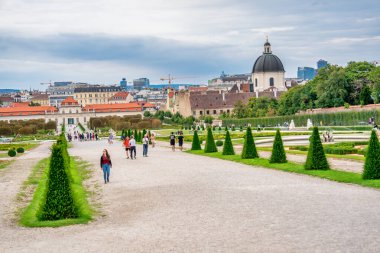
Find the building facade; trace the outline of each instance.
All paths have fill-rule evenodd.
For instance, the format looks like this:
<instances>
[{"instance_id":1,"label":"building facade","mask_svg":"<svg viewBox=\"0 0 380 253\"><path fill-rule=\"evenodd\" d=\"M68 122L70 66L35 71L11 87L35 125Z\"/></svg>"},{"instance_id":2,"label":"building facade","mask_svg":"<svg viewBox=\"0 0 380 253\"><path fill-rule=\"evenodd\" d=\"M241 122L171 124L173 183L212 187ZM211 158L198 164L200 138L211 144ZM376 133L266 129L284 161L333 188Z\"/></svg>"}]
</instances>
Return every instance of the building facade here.
<instances>
[{"instance_id":1,"label":"building facade","mask_svg":"<svg viewBox=\"0 0 380 253\"><path fill-rule=\"evenodd\" d=\"M297 78L303 80L312 80L316 75L316 70L314 68L308 67L298 67L297 74Z\"/></svg>"},{"instance_id":2,"label":"building facade","mask_svg":"<svg viewBox=\"0 0 380 253\"><path fill-rule=\"evenodd\" d=\"M150 82L148 78L140 78L138 79L134 79L133 82L133 88L137 90L140 90L144 88L148 88L150 84Z\"/></svg>"},{"instance_id":3,"label":"building facade","mask_svg":"<svg viewBox=\"0 0 380 253\"><path fill-rule=\"evenodd\" d=\"M121 88L116 86L93 86L95 85L88 87L83 87L75 88L74 91L74 95L73 97L78 101L80 105L85 106L91 104L107 104L109 103L109 99L115 95L117 93L121 91Z\"/></svg>"}]
</instances>

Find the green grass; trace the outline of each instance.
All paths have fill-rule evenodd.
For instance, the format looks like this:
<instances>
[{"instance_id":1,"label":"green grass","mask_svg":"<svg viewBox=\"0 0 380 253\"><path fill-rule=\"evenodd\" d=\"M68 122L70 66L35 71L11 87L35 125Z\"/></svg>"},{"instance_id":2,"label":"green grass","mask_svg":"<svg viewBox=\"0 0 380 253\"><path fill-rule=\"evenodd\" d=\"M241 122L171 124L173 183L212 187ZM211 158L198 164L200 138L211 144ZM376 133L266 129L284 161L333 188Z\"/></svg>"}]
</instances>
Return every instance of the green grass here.
<instances>
[{"instance_id":1,"label":"green grass","mask_svg":"<svg viewBox=\"0 0 380 253\"><path fill-rule=\"evenodd\" d=\"M236 162L249 165L273 169L288 172L307 175L321 178L343 183L347 183L354 184L367 187L376 188L380 188L380 180L363 180L361 174L357 173L341 171L333 170L328 170L324 171L320 170L305 170L303 165L291 162L280 164L273 164L269 163L269 160L261 158L251 159L241 159L239 155L223 156L220 152L214 153L205 153L202 151L185 151L192 154L205 156L215 158Z\"/></svg>"},{"instance_id":2,"label":"green grass","mask_svg":"<svg viewBox=\"0 0 380 253\"><path fill-rule=\"evenodd\" d=\"M20 224L27 227L57 227L78 224L88 223L92 218L94 211L89 205L87 199L89 193L83 188L82 181L88 178L90 172L86 168L88 164L73 157L71 157L69 174L71 183L71 187L75 204L78 210L78 218L74 219L68 219L53 221L41 221L38 219L42 206L45 201L47 188L47 181L49 170L49 159L47 158L42 160L36 165L31 174L24 184L23 188L24 190L31 185L37 185L32 201L21 213ZM18 197L23 196L23 189Z\"/></svg>"},{"instance_id":3,"label":"green grass","mask_svg":"<svg viewBox=\"0 0 380 253\"><path fill-rule=\"evenodd\" d=\"M38 143L10 143L12 144L6 143L8 144L0 144L0 151L7 151L12 148L17 149L19 147L23 147L25 151L32 149L39 145Z\"/></svg>"},{"instance_id":4,"label":"green grass","mask_svg":"<svg viewBox=\"0 0 380 253\"><path fill-rule=\"evenodd\" d=\"M13 162L14 161L8 160L0 160L0 169L4 169L5 168Z\"/></svg>"}]
</instances>

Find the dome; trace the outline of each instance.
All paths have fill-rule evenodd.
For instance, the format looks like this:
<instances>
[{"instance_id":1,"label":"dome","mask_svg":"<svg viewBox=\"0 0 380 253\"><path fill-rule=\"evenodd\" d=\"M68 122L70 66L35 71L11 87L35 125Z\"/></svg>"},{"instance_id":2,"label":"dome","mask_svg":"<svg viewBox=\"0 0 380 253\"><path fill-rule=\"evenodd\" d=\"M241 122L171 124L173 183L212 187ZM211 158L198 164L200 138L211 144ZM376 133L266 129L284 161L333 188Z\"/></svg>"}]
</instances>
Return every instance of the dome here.
<instances>
[{"instance_id":1,"label":"dome","mask_svg":"<svg viewBox=\"0 0 380 253\"><path fill-rule=\"evenodd\" d=\"M283 65L281 61L277 56L270 53L265 53L259 57L256 61L253 67L252 72L252 73L267 72L285 72Z\"/></svg>"}]
</instances>

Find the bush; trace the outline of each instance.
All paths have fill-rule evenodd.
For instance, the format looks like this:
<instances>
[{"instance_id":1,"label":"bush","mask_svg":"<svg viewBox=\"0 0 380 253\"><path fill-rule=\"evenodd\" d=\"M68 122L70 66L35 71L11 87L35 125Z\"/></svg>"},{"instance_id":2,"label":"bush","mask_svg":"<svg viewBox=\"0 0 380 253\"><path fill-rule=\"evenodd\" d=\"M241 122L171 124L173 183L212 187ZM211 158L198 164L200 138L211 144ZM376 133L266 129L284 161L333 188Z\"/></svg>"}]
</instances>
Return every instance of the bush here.
<instances>
[{"instance_id":1,"label":"bush","mask_svg":"<svg viewBox=\"0 0 380 253\"><path fill-rule=\"evenodd\" d=\"M284 149L282 140L281 135L279 130L277 130L273 145L271 158L270 159L270 163L285 163L287 162L285 150Z\"/></svg>"},{"instance_id":2,"label":"bush","mask_svg":"<svg viewBox=\"0 0 380 253\"><path fill-rule=\"evenodd\" d=\"M17 153L16 152L14 149L10 149L8 152L8 156L13 157L15 157Z\"/></svg>"},{"instance_id":3,"label":"bush","mask_svg":"<svg viewBox=\"0 0 380 253\"><path fill-rule=\"evenodd\" d=\"M217 147L223 146L223 141L219 140L216 141L216 146L219 146Z\"/></svg>"},{"instance_id":4,"label":"bush","mask_svg":"<svg viewBox=\"0 0 380 253\"><path fill-rule=\"evenodd\" d=\"M207 129L207 137L204 152L207 153L217 152L217 147L216 147L212 132L211 128L209 126Z\"/></svg>"},{"instance_id":5,"label":"bush","mask_svg":"<svg viewBox=\"0 0 380 253\"><path fill-rule=\"evenodd\" d=\"M17 153L24 153L25 151L23 147L19 147L18 149L17 147Z\"/></svg>"},{"instance_id":6,"label":"bush","mask_svg":"<svg viewBox=\"0 0 380 253\"><path fill-rule=\"evenodd\" d=\"M197 131L194 131L194 133L193 137L191 150L201 150L201 148L200 141L198 136Z\"/></svg>"},{"instance_id":7,"label":"bush","mask_svg":"<svg viewBox=\"0 0 380 253\"><path fill-rule=\"evenodd\" d=\"M368 149L365 162L363 174L363 179L380 179L380 146L379 141L376 134L376 131L372 130L371 137L369 142Z\"/></svg>"},{"instance_id":8,"label":"bush","mask_svg":"<svg viewBox=\"0 0 380 253\"><path fill-rule=\"evenodd\" d=\"M241 156L242 159L258 158L259 157L257 151L254 140L252 134L251 128L249 126L246 131L244 144L243 149Z\"/></svg>"},{"instance_id":9,"label":"bush","mask_svg":"<svg viewBox=\"0 0 380 253\"><path fill-rule=\"evenodd\" d=\"M310 138L310 143L306 162L304 166L306 170L327 170L329 169L329 165L326 158L319 134L318 127L314 127L313 130L312 136Z\"/></svg>"},{"instance_id":10,"label":"bush","mask_svg":"<svg viewBox=\"0 0 380 253\"><path fill-rule=\"evenodd\" d=\"M46 195L46 199L44 204L41 210L40 216L40 220L56 220L72 218L77 218L77 211L75 207L74 202L71 191L69 180L67 173L67 167L71 165L69 165L69 157L67 152L66 139L60 138L57 143L52 146L52 151L50 161L48 179L48 185Z\"/></svg>"},{"instance_id":11,"label":"bush","mask_svg":"<svg viewBox=\"0 0 380 253\"><path fill-rule=\"evenodd\" d=\"M230 136L229 131L227 131L226 134L225 140L223 148L223 150L222 154L225 155L233 155L235 154L234 150Z\"/></svg>"}]
</instances>

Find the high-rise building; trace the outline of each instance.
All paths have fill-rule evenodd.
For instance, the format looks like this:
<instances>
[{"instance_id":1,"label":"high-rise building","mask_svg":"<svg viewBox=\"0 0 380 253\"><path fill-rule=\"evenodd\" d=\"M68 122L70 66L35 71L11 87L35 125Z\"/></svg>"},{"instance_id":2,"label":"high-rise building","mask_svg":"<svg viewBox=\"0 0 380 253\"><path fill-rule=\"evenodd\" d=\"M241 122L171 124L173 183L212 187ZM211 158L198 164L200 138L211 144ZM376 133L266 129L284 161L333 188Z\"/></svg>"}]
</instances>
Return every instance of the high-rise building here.
<instances>
[{"instance_id":1,"label":"high-rise building","mask_svg":"<svg viewBox=\"0 0 380 253\"><path fill-rule=\"evenodd\" d=\"M126 78L122 78L122 80L120 82L120 87L124 90L128 89L127 88L127 82Z\"/></svg>"},{"instance_id":2,"label":"high-rise building","mask_svg":"<svg viewBox=\"0 0 380 253\"><path fill-rule=\"evenodd\" d=\"M317 63L317 69L320 69L327 66L328 64L328 62L322 59L320 59Z\"/></svg>"},{"instance_id":3,"label":"high-rise building","mask_svg":"<svg viewBox=\"0 0 380 253\"><path fill-rule=\"evenodd\" d=\"M134 89L140 90L146 87L146 88L149 87L150 82L148 78L140 78L138 79L134 79L133 81L133 85Z\"/></svg>"},{"instance_id":4,"label":"high-rise building","mask_svg":"<svg viewBox=\"0 0 380 253\"><path fill-rule=\"evenodd\" d=\"M297 76L298 79L306 80L310 80L314 78L316 74L316 70L314 68L308 67L298 67Z\"/></svg>"}]
</instances>

